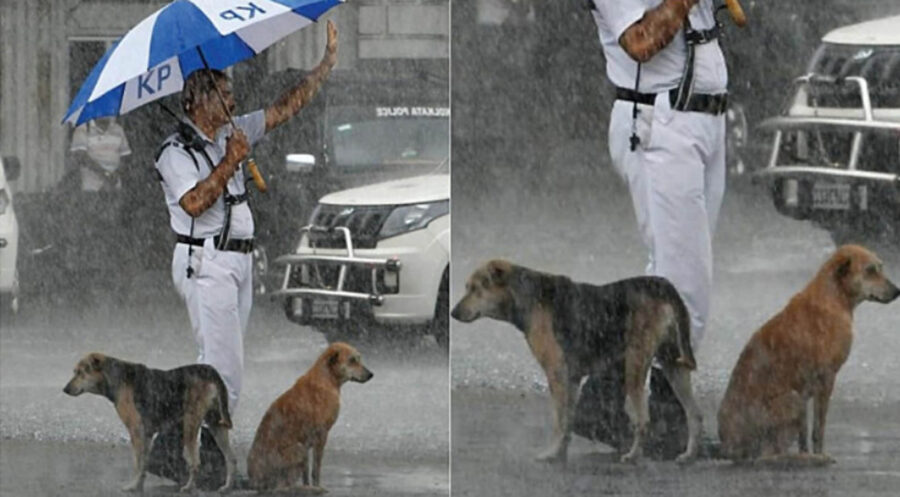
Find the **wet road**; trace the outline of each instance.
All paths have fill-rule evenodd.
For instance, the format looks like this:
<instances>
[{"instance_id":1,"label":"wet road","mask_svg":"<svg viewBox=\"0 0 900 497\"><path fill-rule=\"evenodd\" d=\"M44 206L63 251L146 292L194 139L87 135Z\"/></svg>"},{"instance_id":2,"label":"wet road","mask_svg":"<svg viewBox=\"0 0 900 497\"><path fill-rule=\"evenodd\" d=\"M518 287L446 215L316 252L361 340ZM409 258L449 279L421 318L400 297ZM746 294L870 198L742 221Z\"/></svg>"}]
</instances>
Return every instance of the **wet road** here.
<instances>
[{"instance_id":1,"label":"wet road","mask_svg":"<svg viewBox=\"0 0 900 497\"><path fill-rule=\"evenodd\" d=\"M648 464L636 470L595 454L598 448L580 439L581 452L564 471L535 463L531 458L550 441L551 414L546 380L521 335L509 324L484 319L471 324L451 322L453 495L548 495L552 493L579 495L668 495L672 494L731 495L829 495L896 495L900 482L900 301L889 305L864 303L856 310L854 347L836 382L833 409L826 432L826 447L839 462L830 468L793 473L733 469L708 461L680 471L674 464ZM450 284L453 303L462 295L466 276L482 262L497 257L589 282L601 283L641 274L645 263L627 192L609 169L584 165L594 144L569 144L569 151L553 163L561 165L535 184L534 177L513 171L485 168L480 181L470 180L466 189L453 185L453 229L454 273ZM737 356L751 334L799 291L833 250L828 234L808 224L780 217L762 191L741 180L728 191L714 243L715 277L711 322L697 357L699 366L693 385L703 412L706 433L716 434L715 413ZM883 254L889 276L900 282L900 253ZM502 181L503 189L490 189Z\"/></svg>"},{"instance_id":2,"label":"wet road","mask_svg":"<svg viewBox=\"0 0 900 497\"><path fill-rule=\"evenodd\" d=\"M0 492L3 496L60 495L120 495L119 488L130 478L132 466L127 434L108 400L95 395L67 396L62 391L77 360L86 352L97 351L164 369L192 362L196 358L188 334L186 313L163 280L150 304L119 306L104 300L85 310L23 305L23 312L12 321L7 313L0 324ZM368 342L359 346L365 364L376 374L367 384L348 383L342 388L341 414L330 435L322 471L322 484L334 495L448 495L449 410L447 354L429 338L398 343L387 341ZM239 461L239 469L244 475L246 456L257 425L268 405L304 373L327 344L320 334L286 322L278 306L257 300L247 337L244 393L233 419L235 423L232 438ZM167 494L177 489L169 481L152 477L146 485L148 495Z\"/></svg>"},{"instance_id":3,"label":"wet road","mask_svg":"<svg viewBox=\"0 0 900 497\"><path fill-rule=\"evenodd\" d=\"M454 496L530 496L569 495L662 496L681 495L726 497L766 496L830 496L879 497L896 496L900 483L900 402L876 406L839 401L832 404L826 438L826 449L838 462L826 468L784 469L736 467L725 461L703 460L683 468L673 462L643 461L636 465L618 463L618 457L604 446L575 437L565 466L535 462L532 457L550 440L548 401L542 394L482 389L460 388L453 391L453 446L452 487Z\"/></svg>"}]
</instances>

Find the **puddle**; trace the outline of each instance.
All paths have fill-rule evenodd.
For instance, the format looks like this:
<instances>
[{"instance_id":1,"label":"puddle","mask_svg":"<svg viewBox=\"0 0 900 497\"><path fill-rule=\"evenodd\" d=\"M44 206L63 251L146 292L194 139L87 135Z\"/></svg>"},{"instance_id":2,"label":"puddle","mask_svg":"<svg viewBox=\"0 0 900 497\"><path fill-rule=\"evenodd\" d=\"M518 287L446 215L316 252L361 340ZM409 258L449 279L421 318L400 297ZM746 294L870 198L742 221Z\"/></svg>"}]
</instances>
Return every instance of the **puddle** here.
<instances>
[{"instance_id":1,"label":"puddle","mask_svg":"<svg viewBox=\"0 0 900 497\"><path fill-rule=\"evenodd\" d=\"M354 489L364 488L381 490L391 494L401 494L405 495L420 494L442 494L449 495L449 476L447 471L434 467L421 466L399 470L386 468L383 472L354 472L347 470L341 471L340 475L333 475L330 490L334 491L339 488Z\"/></svg>"}]
</instances>

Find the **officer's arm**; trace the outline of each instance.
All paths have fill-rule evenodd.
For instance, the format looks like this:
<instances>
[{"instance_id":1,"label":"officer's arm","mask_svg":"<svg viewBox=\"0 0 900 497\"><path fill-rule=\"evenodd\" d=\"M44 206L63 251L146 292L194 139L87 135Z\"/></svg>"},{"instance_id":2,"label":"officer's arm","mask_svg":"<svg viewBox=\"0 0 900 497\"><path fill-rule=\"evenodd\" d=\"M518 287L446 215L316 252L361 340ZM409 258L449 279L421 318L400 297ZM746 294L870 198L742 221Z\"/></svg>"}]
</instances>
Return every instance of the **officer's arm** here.
<instances>
[{"instance_id":1,"label":"officer's arm","mask_svg":"<svg viewBox=\"0 0 900 497\"><path fill-rule=\"evenodd\" d=\"M296 114L311 101L324 81L330 73L337 60L337 31L333 22L329 20L327 24L327 42L326 51L320 63L295 87L287 91L272 105L265 110L265 127L267 132L277 126L285 122Z\"/></svg>"},{"instance_id":2,"label":"officer's arm","mask_svg":"<svg viewBox=\"0 0 900 497\"><path fill-rule=\"evenodd\" d=\"M193 188L183 195L179 201L180 206L192 217L198 217L210 207L224 192L227 182L234 174L240 163L246 156L249 150L249 145L246 137L243 132L238 129L227 139L226 153L222 160L205 179L198 182Z\"/></svg>"},{"instance_id":3,"label":"officer's arm","mask_svg":"<svg viewBox=\"0 0 900 497\"><path fill-rule=\"evenodd\" d=\"M658 6L647 11L641 20L631 25L622 35L619 39L620 44L631 58L639 62L646 62L668 45L683 25L689 11L700 0L666 0Z\"/></svg>"}]
</instances>

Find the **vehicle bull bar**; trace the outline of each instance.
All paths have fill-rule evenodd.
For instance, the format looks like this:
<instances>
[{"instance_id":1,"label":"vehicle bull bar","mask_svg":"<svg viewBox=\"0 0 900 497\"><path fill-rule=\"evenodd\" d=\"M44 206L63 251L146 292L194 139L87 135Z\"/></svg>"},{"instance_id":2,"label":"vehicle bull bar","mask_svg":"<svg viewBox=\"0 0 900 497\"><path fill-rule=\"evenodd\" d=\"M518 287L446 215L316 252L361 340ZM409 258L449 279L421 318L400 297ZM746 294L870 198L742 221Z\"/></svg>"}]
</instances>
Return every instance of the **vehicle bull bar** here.
<instances>
[{"instance_id":1,"label":"vehicle bull bar","mask_svg":"<svg viewBox=\"0 0 900 497\"><path fill-rule=\"evenodd\" d=\"M282 255L275 260L276 264L287 265L281 289L273 293L272 297L321 297L339 300L358 300L365 301L374 306L383 305L384 297L378 287L378 271L382 270L396 275L399 282L400 261L395 258L368 258L356 256L349 228L340 226L327 228L313 225L308 225L300 229L301 237L306 236L313 254L294 254ZM291 287L291 275L294 264L319 264L339 266L337 283L333 288ZM350 266L361 266L370 270L371 278L371 293L348 291L344 289L347 279L347 274ZM341 234L345 245L346 255L328 255L316 254L313 240L313 236L333 236L336 232Z\"/></svg>"},{"instance_id":2,"label":"vehicle bull bar","mask_svg":"<svg viewBox=\"0 0 900 497\"><path fill-rule=\"evenodd\" d=\"M767 119L759 125L760 129L774 132L774 142L767 166L754 174L754 180L772 181L784 177L825 177L840 178L891 185L900 191L900 174L885 172L862 170L858 168L864 135L868 133L877 133L900 134L900 121L877 119L873 110L868 81L864 77L855 76L839 79L811 74L794 79L794 96L803 91L808 94L810 86L816 84L847 84L855 86L860 96L861 107L857 110L859 116L823 117L813 98L812 105L798 115L784 115ZM779 164L779 154L784 132L794 130L819 130L826 129L851 133L852 139L849 156L841 168L834 165L787 164Z\"/></svg>"}]
</instances>

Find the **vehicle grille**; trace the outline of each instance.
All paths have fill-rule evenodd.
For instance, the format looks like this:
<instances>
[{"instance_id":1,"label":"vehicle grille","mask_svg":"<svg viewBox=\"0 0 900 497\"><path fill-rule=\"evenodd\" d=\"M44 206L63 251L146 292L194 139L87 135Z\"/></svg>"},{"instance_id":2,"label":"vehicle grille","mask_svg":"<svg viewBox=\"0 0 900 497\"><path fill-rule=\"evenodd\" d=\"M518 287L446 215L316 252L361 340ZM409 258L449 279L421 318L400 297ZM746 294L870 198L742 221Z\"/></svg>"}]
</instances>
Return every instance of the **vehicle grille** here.
<instances>
[{"instance_id":1,"label":"vehicle grille","mask_svg":"<svg viewBox=\"0 0 900 497\"><path fill-rule=\"evenodd\" d=\"M313 220L314 225L321 228L345 227L349 229L353 243L355 249L375 248L379 233L383 225L393 208L392 206L342 206L322 204L318 208ZM344 236L339 232L327 235L317 235L311 237L311 246L318 248L345 248Z\"/></svg>"},{"instance_id":2,"label":"vehicle grille","mask_svg":"<svg viewBox=\"0 0 900 497\"><path fill-rule=\"evenodd\" d=\"M327 264L298 264L292 266L290 286L320 289L336 290L339 277L340 266ZM371 268L352 265L348 265L343 290L349 292L386 294L397 293L397 289L388 289L384 283L384 269L377 269L374 278L375 286L373 290L373 277Z\"/></svg>"}]
</instances>

